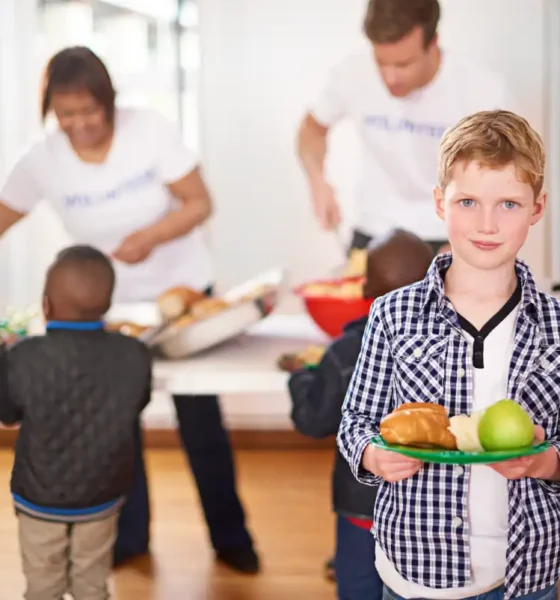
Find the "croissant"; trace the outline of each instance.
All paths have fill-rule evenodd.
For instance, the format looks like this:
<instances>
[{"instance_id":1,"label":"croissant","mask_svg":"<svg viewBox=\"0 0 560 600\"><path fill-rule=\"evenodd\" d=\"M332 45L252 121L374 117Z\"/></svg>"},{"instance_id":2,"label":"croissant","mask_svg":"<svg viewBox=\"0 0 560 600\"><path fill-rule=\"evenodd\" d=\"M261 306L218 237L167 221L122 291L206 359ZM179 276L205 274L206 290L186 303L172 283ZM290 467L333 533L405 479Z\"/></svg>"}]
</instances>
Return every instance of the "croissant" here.
<instances>
[{"instance_id":1,"label":"croissant","mask_svg":"<svg viewBox=\"0 0 560 600\"><path fill-rule=\"evenodd\" d=\"M190 288L182 286L178 286L170 289L160 295L157 299L157 304L162 317L166 320L171 320L180 316L189 311L193 304L206 298L204 294Z\"/></svg>"},{"instance_id":2,"label":"croissant","mask_svg":"<svg viewBox=\"0 0 560 600\"><path fill-rule=\"evenodd\" d=\"M440 405L429 403L411 403L401 405L381 421L380 434L387 443L424 448L440 448L448 450L457 450L457 443L455 437L449 430L450 422L445 408Z\"/></svg>"}]
</instances>

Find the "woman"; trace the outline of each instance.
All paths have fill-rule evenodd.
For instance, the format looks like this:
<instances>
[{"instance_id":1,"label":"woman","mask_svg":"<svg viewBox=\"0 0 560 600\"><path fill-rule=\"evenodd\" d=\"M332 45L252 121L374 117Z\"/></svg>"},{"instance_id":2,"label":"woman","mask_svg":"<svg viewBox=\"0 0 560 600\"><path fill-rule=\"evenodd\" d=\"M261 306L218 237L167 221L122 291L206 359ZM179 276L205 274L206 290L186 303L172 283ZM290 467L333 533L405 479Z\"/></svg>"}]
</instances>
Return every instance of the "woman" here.
<instances>
[{"instance_id":1,"label":"woman","mask_svg":"<svg viewBox=\"0 0 560 600\"><path fill-rule=\"evenodd\" d=\"M211 201L193 153L186 148L174 126L150 110L116 108L116 94L105 64L85 46L63 49L51 59L46 69L42 101L43 121L52 111L59 126L32 146L16 164L0 192L0 235L26 215L43 198L48 200L72 238L97 247L113 257L117 276L114 302L151 301L171 286L184 285L210 293L213 275L210 255L199 227L211 214ZM251 573L258 571L258 559L245 524L244 513L236 492L233 459L228 438L222 423L218 398L214 396L174 396L181 438L195 478L214 549L221 561L238 570ZM138 429L138 471L135 485L122 512L115 554L115 564L149 551L149 503L139 424Z\"/></svg>"}]
</instances>

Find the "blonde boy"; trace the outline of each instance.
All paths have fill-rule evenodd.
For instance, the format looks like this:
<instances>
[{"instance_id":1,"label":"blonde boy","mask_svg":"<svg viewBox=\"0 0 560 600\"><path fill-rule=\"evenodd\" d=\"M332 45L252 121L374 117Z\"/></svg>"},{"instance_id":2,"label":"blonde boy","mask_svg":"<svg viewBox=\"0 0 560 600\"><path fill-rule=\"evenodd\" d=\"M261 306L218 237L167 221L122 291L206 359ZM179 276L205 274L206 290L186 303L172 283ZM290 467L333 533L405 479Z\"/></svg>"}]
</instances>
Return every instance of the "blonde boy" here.
<instances>
[{"instance_id":1,"label":"blonde boy","mask_svg":"<svg viewBox=\"0 0 560 600\"><path fill-rule=\"evenodd\" d=\"M362 349L345 402L337 443L359 481L380 486L374 514L378 570L385 585L384 598L478 599L522 598L556 600L560 561L560 303L537 289L529 268L516 258L532 226L542 218L546 202L543 184L545 157L542 141L525 120L505 110L471 114L445 133L440 146L439 183L434 193L437 213L445 221L451 252L435 258L425 280L387 295L374 303L362 344ZM541 455L492 465L467 467L427 464L370 446L371 436L379 431L380 420L397 406L410 401L441 403L451 415L481 410L501 398L513 398L530 413L535 423L535 438L549 440L553 447Z\"/></svg>"}]
</instances>

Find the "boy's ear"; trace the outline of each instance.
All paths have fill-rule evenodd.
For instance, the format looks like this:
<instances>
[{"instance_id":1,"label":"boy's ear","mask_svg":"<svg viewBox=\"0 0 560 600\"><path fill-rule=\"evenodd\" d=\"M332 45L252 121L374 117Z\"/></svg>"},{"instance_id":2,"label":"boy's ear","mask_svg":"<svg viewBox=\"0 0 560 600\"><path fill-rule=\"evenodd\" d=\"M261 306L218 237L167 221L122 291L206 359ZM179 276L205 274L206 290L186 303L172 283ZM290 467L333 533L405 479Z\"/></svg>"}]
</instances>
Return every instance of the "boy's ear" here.
<instances>
[{"instance_id":1,"label":"boy's ear","mask_svg":"<svg viewBox=\"0 0 560 600\"><path fill-rule=\"evenodd\" d=\"M534 225L540 221L544 214L548 198L547 194L545 192L541 192L535 200L532 217L531 218L531 225Z\"/></svg>"},{"instance_id":2,"label":"boy's ear","mask_svg":"<svg viewBox=\"0 0 560 600\"><path fill-rule=\"evenodd\" d=\"M440 219L444 220L445 215L444 206L444 194L442 190L437 185L433 191L433 195L435 203L436 212Z\"/></svg>"},{"instance_id":3,"label":"boy's ear","mask_svg":"<svg viewBox=\"0 0 560 600\"><path fill-rule=\"evenodd\" d=\"M45 295L43 295L42 302L42 308L45 319L47 320L50 318L50 314L51 310L50 303L48 297Z\"/></svg>"}]
</instances>

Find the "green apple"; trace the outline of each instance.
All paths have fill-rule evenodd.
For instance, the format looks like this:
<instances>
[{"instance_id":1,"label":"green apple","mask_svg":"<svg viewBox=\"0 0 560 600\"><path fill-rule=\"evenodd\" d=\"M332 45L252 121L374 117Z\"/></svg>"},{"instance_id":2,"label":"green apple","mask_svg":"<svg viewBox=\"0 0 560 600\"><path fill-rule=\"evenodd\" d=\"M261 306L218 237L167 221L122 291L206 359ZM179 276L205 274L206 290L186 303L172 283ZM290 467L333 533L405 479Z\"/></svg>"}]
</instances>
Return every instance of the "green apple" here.
<instances>
[{"instance_id":1,"label":"green apple","mask_svg":"<svg viewBox=\"0 0 560 600\"><path fill-rule=\"evenodd\" d=\"M478 432L481 445L487 451L501 451L521 449L532 445L534 438L534 426L531 416L517 403L509 398L497 402L485 410L479 422Z\"/></svg>"}]
</instances>

